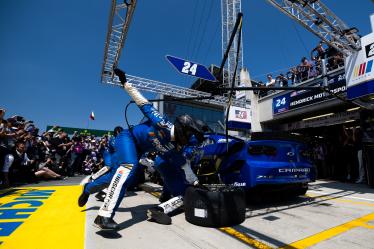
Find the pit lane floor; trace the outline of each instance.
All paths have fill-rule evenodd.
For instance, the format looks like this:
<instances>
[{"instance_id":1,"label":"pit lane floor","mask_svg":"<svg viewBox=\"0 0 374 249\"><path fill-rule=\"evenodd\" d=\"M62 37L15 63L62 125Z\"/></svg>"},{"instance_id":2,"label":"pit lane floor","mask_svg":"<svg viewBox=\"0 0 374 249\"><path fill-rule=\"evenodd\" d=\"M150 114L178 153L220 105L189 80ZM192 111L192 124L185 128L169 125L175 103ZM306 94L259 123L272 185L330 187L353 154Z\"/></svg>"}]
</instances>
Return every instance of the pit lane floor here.
<instances>
[{"instance_id":1,"label":"pit lane floor","mask_svg":"<svg viewBox=\"0 0 374 249\"><path fill-rule=\"evenodd\" d=\"M65 249L84 248L90 249L97 248L147 248L168 249L183 248L311 248L374 248L374 190L366 186L326 181L318 181L310 185L310 189L305 196L287 200L276 198L265 199L261 204L248 203L246 221L236 227L215 229L195 226L185 221L183 213L173 217L173 225L165 226L147 221L146 209L159 202L157 198L159 187L149 184L143 186L144 190L128 193L115 218L122 228L117 232L103 232L92 225L101 204L92 196L84 208L77 207L77 200L82 188L77 185L81 178L77 177L62 181L52 181L39 184L19 187L0 191L0 248L26 249L31 248Z\"/></svg>"}]
</instances>

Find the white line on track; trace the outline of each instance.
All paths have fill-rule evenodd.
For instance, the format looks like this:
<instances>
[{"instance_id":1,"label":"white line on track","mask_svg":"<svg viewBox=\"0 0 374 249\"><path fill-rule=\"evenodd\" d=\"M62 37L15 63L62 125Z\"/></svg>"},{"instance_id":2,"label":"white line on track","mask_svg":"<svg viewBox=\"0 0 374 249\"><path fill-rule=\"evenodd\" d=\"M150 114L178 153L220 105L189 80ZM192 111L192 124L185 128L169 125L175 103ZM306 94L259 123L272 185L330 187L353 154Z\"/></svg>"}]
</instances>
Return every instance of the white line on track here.
<instances>
[{"instance_id":1,"label":"white line on track","mask_svg":"<svg viewBox=\"0 0 374 249\"><path fill-rule=\"evenodd\" d=\"M367 201L374 202L374 199L363 198L359 197L351 196L342 196L342 198L346 198L355 199ZM334 195L339 193L331 193L318 191L308 190L308 192L313 193L324 195Z\"/></svg>"}]
</instances>

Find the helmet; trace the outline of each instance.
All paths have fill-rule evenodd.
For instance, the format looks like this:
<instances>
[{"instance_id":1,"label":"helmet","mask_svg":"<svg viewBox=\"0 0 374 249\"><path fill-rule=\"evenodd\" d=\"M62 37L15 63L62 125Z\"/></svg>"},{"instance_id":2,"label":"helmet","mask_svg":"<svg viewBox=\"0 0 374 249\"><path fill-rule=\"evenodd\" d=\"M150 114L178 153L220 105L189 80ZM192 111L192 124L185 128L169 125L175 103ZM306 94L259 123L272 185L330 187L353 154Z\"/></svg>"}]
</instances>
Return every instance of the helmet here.
<instances>
[{"instance_id":1,"label":"helmet","mask_svg":"<svg viewBox=\"0 0 374 249\"><path fill-rule=\"evenodd\" d=\"M116 136L124 130L121 126L117 126L114 128L113 135L114 137L118 137Z\"/></svg>"},{"instance_id":2,"label":"helmet","mask_svg":"<svg viewBox=\"0 0 374 249\"><path fill-rule=\"evenodd\" d=\"M191 116L185 114L177 117L175 122L174 125L174 131L175 141L180 145L184 145L188 144L189 140L190 140L193 134L200 143L204 140L204 132Z\"/></svg>"}]
</instances>

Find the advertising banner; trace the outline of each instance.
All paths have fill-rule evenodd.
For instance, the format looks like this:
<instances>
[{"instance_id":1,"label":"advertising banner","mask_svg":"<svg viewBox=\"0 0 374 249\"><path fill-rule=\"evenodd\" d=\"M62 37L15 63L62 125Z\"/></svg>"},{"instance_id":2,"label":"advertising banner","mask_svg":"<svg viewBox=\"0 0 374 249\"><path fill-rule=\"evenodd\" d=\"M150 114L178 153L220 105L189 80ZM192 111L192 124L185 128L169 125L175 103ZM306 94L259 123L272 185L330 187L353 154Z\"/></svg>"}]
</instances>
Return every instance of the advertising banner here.
<instances>
[{"instance_id":1,"label":"advertising banner","mask_svg":"<svg viewBox=\"0 0 374 249\"><path fill-rule=\"evenodd\" d=\"M229 115L229 119L228 125L230 129L250 129L251 127L251 112L249 108L244 108L233 106L230 107Z\"/></svg>"},{"instance_id":2,"label":"advertising banner","mask_svg":"<svg viewBox=\"0 0 374 249\"><path fill-rule=\"evenodd\" d=\"M374 93L374 67L373 63L374 57L374 32L368 35L361 38L361 43L362 49L356 53L353 54L347 57L345 63L345 67L347 79L347 96L350 100L368 95Z\"/></svg>"},{"instance_id":3,"label":"advertising banner","mask_svg":"<svg viewBox=\"0 0 374 249\"><path fill-rule=\"evenodd\" d=\"M303 90L290 92L280 96L273 98L273 113L274 115L287 112L288 111L307 106L321 102L333 98L332 95L319 89L314 90ZM341 93L346 91L346 82L344 73L339 75L333 76L328 79L328 83L331 90L335 93ZM322 79L320 82L313 86L318 86L322 84Z\"/></svg>"}]
</instances>

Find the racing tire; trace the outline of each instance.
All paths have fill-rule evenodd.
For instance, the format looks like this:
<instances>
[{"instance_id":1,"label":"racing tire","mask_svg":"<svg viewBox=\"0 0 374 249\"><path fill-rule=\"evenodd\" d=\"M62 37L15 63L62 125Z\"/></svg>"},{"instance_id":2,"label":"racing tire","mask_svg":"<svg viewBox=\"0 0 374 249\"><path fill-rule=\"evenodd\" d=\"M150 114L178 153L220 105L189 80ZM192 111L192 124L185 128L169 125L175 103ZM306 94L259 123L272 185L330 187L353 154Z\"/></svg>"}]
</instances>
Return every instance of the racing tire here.
<instances>
[{"instance_id":1,"label":"racing tire","mask_svg":"<svg viewBox=\"0 0 374 249\"><path fill-rule=\"evenodd\" d=\"M308 190L308 186L302 186L298 188L295 190L296 197L297 196L301 196L305 195Z\"/></svg>"},{"instance_id":2,"label":"racing tire","mask_svg":"<svg viewBox=\"0 0 374 249\"><path fill-rule=\"evenodd\" d=\"M184 198L185 218L188 222L198 226L209 227L225 227L241 224L245 219L246 202L245 201L245 192L242 188L227 186L213 187L209 186L208 188L190 187L187 190Z\"/></svg>"}]
</instances>

